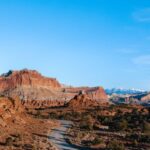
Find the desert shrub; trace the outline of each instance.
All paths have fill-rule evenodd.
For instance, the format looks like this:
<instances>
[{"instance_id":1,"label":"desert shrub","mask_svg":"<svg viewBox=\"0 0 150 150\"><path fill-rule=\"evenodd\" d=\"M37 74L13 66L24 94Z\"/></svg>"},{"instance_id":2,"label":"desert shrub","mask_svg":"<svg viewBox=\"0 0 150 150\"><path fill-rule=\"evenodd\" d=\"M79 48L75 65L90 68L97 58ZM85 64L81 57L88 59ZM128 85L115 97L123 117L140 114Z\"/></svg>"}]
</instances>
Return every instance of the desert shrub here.
<instances>
[{"instance_id":1,"label":"desert shrub","mask_svg":"<svg viewBox=\"0 0 150 150\"><path fill-rule=\"evenodd\" d=\"M146 143L150 143L150 136L148 135L141 135L140 139L138 140L141 142Z\"/></svg>"},{"instance_id":2,"label":"desert shrub","mask_svg":"<svg viewBox=\"0 0 150 150\"><path fill-rule=\"evenodd\" d=\"M58 114L54 112L50 112L52 113L49 113L49 118L54 119L58 119Z\"/></svg>"},{"instance_id":3,"label":"desert shrub","mask_svg":"<svg viewBox=\"0 0 150 150\"><path fill-rule=\"evenodd\" d=\"M113 140L109 142L107 146L107 149L110 150L125 150L124 144L116 140Z\"/></svg>"},{"instance_id":4,"label":"desert shrub","mask_svg":"<svg viewBox=\"0 0 150 150\"><path fill-rule=\"evenodd\" d=\"M116 128L121 131L127 129L128 125L128 122L124 119L116 123Z\"/></svg>"},{"instance_id":5,"label":"desert shrub","mask_svg":"<svg viewBox=\"0 0 150 150\"><path fill-rule=\"evenodd\" d=\"M70 144L72 143L71 139L67 138L66 137L65 141Z\"/></svg>"},{"instance_id":6,"label":"desert shrub","mask_svg":"<svg viewBox=\"0 0 150 150\"><path fill-rule=\"evenodd\" d=\"M28 144L24 144L22 148L27 150L31 149L33 150L37 147L32 146L34 145Z\"/></svg>"},{"instance_id":7,"label":"desert shrub","mask_svg":"<svg viewBox=\"0 0 150 150\"><path fill-rule=\"evenodd\" d=\"M59 115L60 120L61 119L70 120L80 119L80 115L81 116L79 112L75 112L73 111L71 112L61 113L61 115Z\"/></svg>"},{"instance_id":8,"label":"desert shrub","mask_svg":"<svg viewBox=\"0 0 150 150\"><path fill-rule=\"evenodd\" d=\"M123 113L121 109L118 109L117 111L117 115L121 115Z\"/></svg>"},{"instance_id":9,"label":"desert shrub","mask_svg":"<svg viewBox=\"0 0 150 150\"><path fill-rule=\"evenodd\" d=\"M11 134L11 139L14 141L12 142L17 142L22 140L22 136L20 134L16 133L17 134Z\"/></svg>"},{"instance_id":10,"label":"desert shrub","mask_svg":"<svg viewBox=\"0 0 150 150\"><path fill-rule=\"evenodd\" d=\"M69 112L65 113L64 113L59 116L59 119L70 120L72 119L71 113Z\"/></svg>"},{"instance_id":11,"label":"desert shrub","mask_svg":"<svg viewBox=\"0 0 150 150\"><path fill-rule=\"evenodd\" d=\"M126 139L129 139L133 141L134 144L134 141L145 143L150 143L150 136L148 135L143 135L134 133L129 135L128 136L127 134Z\"/></svg>"},{"instance_id":12,"label":"desert shrub","mask_svg":"<svg viewBox=\"0 0 150 150\"><path fill-rule=\"evenodd\" d=\"M94 123L92 117L89 115L83 118L81 119L83 120L81 120L79 125L80 129L88 130L92 130L93 129L93 125Z\"/></svg>"},{"instance_id":13,"label":"desert shrub","mask_svg":"<svg viewBox=\"0 0 150 150\"><path fill-rule=\"evenodd\" d=\"M79 127L80 125L80 129L88 130L92 130L93 128L93 124L89 122L85 121L84 121L80 122L80 123Z\"/></svg>"},{"instance_id":14,"label":"desert shrub","mask_svg":"<svg viewBox=\"0 0 150 150\"><path fill-rule=\"evenodd\" d=\"M103 140L101 138L97 137L92 141L93 146L94 145L97 145L103 143Z\"/></svg>"},{"instance_id":15,"label":"desert shrub","mask_svg":"<svg viewBox=\"0 0 150 150\"><path fill-rule=\"evenodd\" d=\"M78 112L72 112L71 117L72 115L73 120L75 117L76 119L80 118L80 115L82 115Z\"/></svg>"},{"instance_id":16,"label":"desert shrub","mask_svg":"<svg viewBox=\"0 0 150 150\"><path fill-rule=\"evenodd\" d=\"M150 123L145 121L143 124L143 132L147 134L150 134Z\"/></svg>"},{"instance_id":17,"label":"desert shrub","mask_svg":"<svg viewBox=\"0 0 150 150\"><path fill-rule=\"evenodd\" d=\"M133 133L129 134L127 134L126 137L126 139L129 139L133 141L136 140L136 141L140 141L141 137L141 134Z\"/></svg>"},{"instance_id":18,"label":"desert shrub","mask_svg":"<svg viewBox=\"0 0 150 150\"><path fill-rule=\"evenodd\" d=\"M114 110L116 107L116 105L112 104L109 106L109 110Z\"/></svg>"},{"instance_id":19,"label":"desert shrub","mask_svg":"<svg viewBox=\"0 0 150 150\"><path fill-rule=\"evenodd\" d=\"M138 144L137 140L134 140L133 143L134 146L137 146Z\"/></svg>"},{"instance_id":20,"label":"desert shrub","mask_svg":"<svg viewBox=\"0 0 150 150\"><path fill-rule=\"evenodd\" d=\"M42 113L41 112L40 110L37 110L37 112L35 116L37 118L41 118Z\"/></svg>"},{"instance_id":21,"label":"desert shrub","mask_svg":"<svg viewBox=\"0 0 150 150\"><path fill-rule=\"evenodd\" d=\"M6 144L7 146L11 146L13 143L13 139L10 137L9 136L6 140Z\"/></svg>"},{"instance_id":22,"label":"desert shrub","mask_svg":"<svg viewBox=\"0 0 150 150\"><path fill-rule=\"evenodd\" d=\"M95 130L97 130L101 129L98 123L95 123L93 126L94 131Z\"/></svg>"},{"instance_id":23,"label":"desert shrub","mask_svg":"<svg viewBox=\"0 0 150 150\"><path fill-rule=\"evenodd\" d=\"M113 118L110 116L103 116L99 115L98 114L97 119L101 124L105 125L109 125L112 121Z\"/></svg>"}]
</instances>

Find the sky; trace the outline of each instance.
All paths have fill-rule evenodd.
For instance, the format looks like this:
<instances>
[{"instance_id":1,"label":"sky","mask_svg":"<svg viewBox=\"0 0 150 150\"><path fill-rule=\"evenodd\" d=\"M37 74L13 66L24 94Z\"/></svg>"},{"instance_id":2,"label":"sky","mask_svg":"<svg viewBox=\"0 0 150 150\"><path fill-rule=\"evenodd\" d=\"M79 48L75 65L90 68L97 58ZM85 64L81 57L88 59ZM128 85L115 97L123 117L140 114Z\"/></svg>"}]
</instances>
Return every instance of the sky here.
<instances>
[{"instance_id":1,"label":"sky","mask_svg":"<svg viewBox=\"0 0 150 150\"><path fill-rule=\"evenodd\" d=\"M102 86L106 88L122 87L123 88L138 88L148 90L150 90L150 0L0 0L0 74L1 74L10 70L19 70L25 68L37 70L46 76L58 78L57 79L62 83L75 86Z\"/></svg>"}]
</instances>

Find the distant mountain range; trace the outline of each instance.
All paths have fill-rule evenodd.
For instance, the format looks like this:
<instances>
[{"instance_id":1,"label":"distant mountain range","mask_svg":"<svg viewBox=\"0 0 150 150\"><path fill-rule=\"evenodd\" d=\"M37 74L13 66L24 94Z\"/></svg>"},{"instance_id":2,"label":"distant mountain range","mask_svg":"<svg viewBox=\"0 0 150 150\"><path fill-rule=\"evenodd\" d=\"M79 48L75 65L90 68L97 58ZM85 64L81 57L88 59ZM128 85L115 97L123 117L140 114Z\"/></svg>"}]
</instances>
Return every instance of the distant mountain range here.
<instances>
[{"instance_id":1,"label":"distant mountain range","mask_svg":"<svg viewBox=\"0 0 150 150\"><path fill-rule=\"evenodd\" d=\"M114 88L110 89L105 89L105 92L109 95L116 94L123 95L127 95L140 94L147 93L147 91L139 89L136 89L132 88L134 89L129 89L117 88Z\"/></svg>"}]
</instances>

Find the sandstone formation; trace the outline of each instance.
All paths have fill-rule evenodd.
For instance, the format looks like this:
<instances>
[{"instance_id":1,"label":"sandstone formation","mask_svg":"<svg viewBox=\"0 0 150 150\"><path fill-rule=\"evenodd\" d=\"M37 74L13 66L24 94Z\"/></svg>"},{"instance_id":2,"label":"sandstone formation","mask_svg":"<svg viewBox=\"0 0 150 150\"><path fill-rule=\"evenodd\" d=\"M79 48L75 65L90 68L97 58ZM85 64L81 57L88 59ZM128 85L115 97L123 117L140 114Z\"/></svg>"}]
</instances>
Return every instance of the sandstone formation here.
<instances>
[{"instance_id":1,"label":"sandstone formation","mask_svg":"<svg viewBox=\"0 0 150 150\"><path fill-rule=\"evenodd\" d=\"M150 93L147 94L142 97L141 96L141 100L142 102L146 102L150 101Z\"/></svg>"},{"instance_id":2,"label":"sandstone formation","mask_svg":"<svg viewBox=\"0 0 150 150\"><path fill-rule=\"evenodd\" d=\"M108 101L108 97L105 92L103 88L101 87L78 87L74 88L76 87L70 87L72 88L68 88L64 89L67 96L66 95L67 99L69 97L70 100L80 93L83 93L88 95L89 97L90 98L94 100L98 101L102 103L107 103Z\"/></svg>"},{"instance_id":3,"label":"sandstone formation","mask_svg":"<svg viewBox=\"0 0 150 150\"><path fill-rule=\"evenodd\" d=\"M54 146L50 143L49 139L47 138L52 127L54 127L57 123L49 120L45 120L37 119L30 117L26 112L24 108L20 102L19 98L15 97L15 98L4 97L0 97L0 149L3 150L8 150L13 149L11 150L32 149L43 149L56 150ZM40 136L40 135L44 135L45 136Z\"/></svg>"},{"instance_id":4,"label":"sandstone formation","mask_svg":"<svg viewBox=\"0 0 150 150\"><path fill-rule=\"evenodd\" d=\"M55 106L59 104L59 99L63 100L65 99L60 91L61 89L61 84L54 78L48 78L41 75L41 74L34 70L28 70L24 69L26 70L16 71L10 71L7 73L0 76L0 94L3 95L10 97L19 96L19 97L24 105L26 101L26 105L30 106L30 104L35 104L35 106L39 105L39 106L44 104L53 105ZM48 103L46 102L44 101L48 101ZM42 104L39 103L43 102L42 103Z\"/></svg>"},{"instance_id":5,"label":"sandstone formation","mask_svg":"<svg viewBox=\"0 0 150 150\"><path fill-rule=\"evenodd\" d=\"M17 87L24 86L36 87L41 88L39 87L52 88L60 88L61 86L57 80L53 78L47 78L41 75L41 74L34 70L30 71L25 69L24 70L18 71L9 71L8 73L4 74L0 77L0 91L5 91L11 89L13 89Z\"/></svg>"},{"instance_id":6,"label":"sandstone formation","mask_svg":"<svg viewBox=\"0 0 150 150\"><path fill-rule=\"evenodd\" d=\"M103 104L107 104L108 101L107 101L103 99L98 99L100 98L96 99L93 99L92 95L93 93L88 94L82 91L83 92L81 92L72 99L67 103L67 106L71 108L75 108L77 109L84 108L82 109L92 107L99 106Z\"/></svg>"},{"instance_id":7,"label":"sandstone formation","mask_svg":"<svg viewBox=\"0 0 150 150\"><path fill-rule=\"evenodd\" d=\"M27 107L36 108L49 107L62 106L68 102L72 99L82 91L84 91L90 98L103 103L108 102L107 97L103 88L101 87L89 88L91 87L71 87L65 86L61 84L54 78L50 78L42 76L41 74L34 70L30 70L24 69L25 70L17 71L10 71L7 73L0 76L0 95L5 95L3 96L11 97L18 96L20 99L23 105Z\"/></svg>"},{"instance_id":8,"label":"sandstone formation","mask_svg":"<svg viewBox=\"0 0 150 150\"><path fill-rule=\"evenodd\" d=\"M23 106L21 105L21 101L16 97L15 99L13 98L0 97L0 126L3 126L4 127L13 123L19 122L22 123L20 122L24 123L24 120L21 118L24 117L26 116L24 110Z\"/></svg>"},{"instance_id":9,"label":"sandstone formation","mask_svg":"<svg viewBox=\"0 0 150 150\"><path fill-rule=\"evenodd\" d=\"M144 93L146 94L141 94L136 96L130 97L133 99L137 100L139 104L146 105L146 106L150 106L150 93Z\"/></svg>"},{"instance_id":10,"label":"sandstone formation","mask_svg":"<svg viewBox=\"0 0 150 150\"><path fill-rule=\"evenodd\" d=\"M139 105L143 104L141 105L147 105L147 107L150 103L150 93L144 93L142 94L128 95L120 95L114 94L109 97L109 100L113 102L113 103L120 104L118 103L131 104L139 104L137 105L141 104Z\"/></svg>"},{"instance_id":11,"label":"sandstone formation","mask_svg":"<svg viewBox=\"0 0 150 150\"><path fill-rule=\"evenodd\" d=\"M85 91L91 99L93 99L101 103L109 102L107 100L108 98L103 88L101 87L93 87L95 88L90 88Z\"/></svg>"}]
</instances>

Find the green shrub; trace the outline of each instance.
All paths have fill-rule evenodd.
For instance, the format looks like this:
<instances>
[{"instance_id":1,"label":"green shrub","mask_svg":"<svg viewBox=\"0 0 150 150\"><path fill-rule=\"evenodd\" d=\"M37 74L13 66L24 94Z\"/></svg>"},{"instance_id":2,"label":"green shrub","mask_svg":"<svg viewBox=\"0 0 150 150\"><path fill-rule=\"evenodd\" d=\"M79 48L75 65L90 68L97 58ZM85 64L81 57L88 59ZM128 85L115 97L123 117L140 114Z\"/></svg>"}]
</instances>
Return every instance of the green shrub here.
<instances>
[{"instance_id":1,"label":"green shrub","mask_svg":"<svg viewBox=\"0 0 150 150\"><path fill-rule=\"evenodd\" d=\"M143 132L147 134L150 134L150 123L145 121L143 124Z\"/></svg>"},{"instance_id":2,"label":"green shrub","mask_svg":"<svg viewBox=\"0 0 150 150\"><path fill-rule=\"evenodd\" d=\"M6 144L7 146L11 146L13 143L13 139L10 137L9 136L6 140Z\"/></svg>"},{"instance_id":3,"label":"green shrub","mask_svg":"<svg viewBox=\"0 0 150 150\"><path fill-rule=\"evenodd\" d=\"M97 145L103 143L103 140L101 138L97 137L92 141L93 146L94 145Z\"/></svg>"},{"instance_id":4,"label":"green shrub","mask_svg":"<svg viewBox=\"0 0 150 150\"><path fill-rule=\"evenodd\" d=\"M54 112L50 112L52 113L49 113L49 118L54 119L58 119L58 114Z\"/></svg>"},{"instance_id":5,"label":"green shrub","mask_svg":"<svg viewBox=\"0 0 150 150\"><path fill-rule=\"evenodd\" d=\"M107 146L107 149L110 150L125 150L124 144L116 140L113 140L109 142Z\"/></svg>"},{"instance_id":6,"label":"green shrub","mask_svg":"<svg viewBox=\"0 0 150 150\"><path fill-rule=\"evenodd\" d=\"M94 123L92 118L89 114L89 116L87 116L83 118L82 119L79 125L80 129L89 130L93 130L93 125Z\"/></svg>"}]
</instances>

